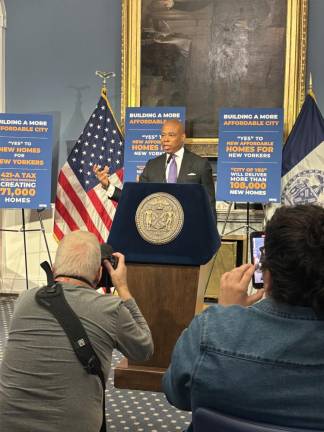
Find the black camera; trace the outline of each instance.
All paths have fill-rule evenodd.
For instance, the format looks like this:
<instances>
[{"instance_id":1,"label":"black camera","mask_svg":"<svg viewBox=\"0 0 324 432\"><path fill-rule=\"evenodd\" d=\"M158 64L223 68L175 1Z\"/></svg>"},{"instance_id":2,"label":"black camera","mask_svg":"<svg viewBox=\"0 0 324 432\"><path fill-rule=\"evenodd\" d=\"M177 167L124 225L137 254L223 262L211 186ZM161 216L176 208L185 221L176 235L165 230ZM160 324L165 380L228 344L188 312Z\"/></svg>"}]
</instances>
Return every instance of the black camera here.
<instances>
[{"instance_id":1,"label":"black camera","mask_svg":"<svg viewBox=\"0 0 324 432\"><path fill-rule=\"evenodd\" d=\"M111 246L108 244L102 244L100 245L101 253L101 264L103 265L104 260L108 260L114 269L116 269L118 264L118 258L115 256L111 254L113 254L113 250Z\"/></svg>"},{"instance_id":2,"label":"black camera","mask_svg":"<svg viewBox=\"0 0 324 432\"><path fill-rule=\"evenodd\" d=\"M113 250L111 246L107 244L102 244L100 245L101 253L102 277L98 283L97 287L102 287L109 288L113 286L110 275L107 269L104 265L104 260L108 260L114 269L116 269L118 265L118 258L115 256L111 254L113 254Z\"/></svg>"},{"instance_id":3,"label":"black camera","mask_svg":"<svg viewBox=\"0 0 324 432\"><path fill-rule=\"evenodd\" d=\"M116 269L118 265L118 258L116 256L112 255L102 258L102 262L101 260L102 266L104 260L108 260L111 265L114 268L112 269Z\"/></svg>"}]
</instances>

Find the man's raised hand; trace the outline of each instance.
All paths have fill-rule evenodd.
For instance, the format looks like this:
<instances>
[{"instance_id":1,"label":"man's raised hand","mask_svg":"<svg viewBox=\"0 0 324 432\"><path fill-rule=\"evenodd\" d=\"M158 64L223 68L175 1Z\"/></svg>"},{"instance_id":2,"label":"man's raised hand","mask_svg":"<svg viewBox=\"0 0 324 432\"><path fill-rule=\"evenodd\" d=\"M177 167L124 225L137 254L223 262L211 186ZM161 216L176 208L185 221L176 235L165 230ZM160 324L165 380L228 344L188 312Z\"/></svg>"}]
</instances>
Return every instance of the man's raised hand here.
<instances>
[{"instance_id":1,"label":"man's raised hand","mask_svg":"<svg viewBox=\"0 0 324 432\"><path fill-rule=\"evenodd\" d=\"M107 165L101 170L97 164L94 164L93 168L93 172L101 184L104 189L107 189L110 183L109 176L109 169Z\"/></svg>"}]
</instances>

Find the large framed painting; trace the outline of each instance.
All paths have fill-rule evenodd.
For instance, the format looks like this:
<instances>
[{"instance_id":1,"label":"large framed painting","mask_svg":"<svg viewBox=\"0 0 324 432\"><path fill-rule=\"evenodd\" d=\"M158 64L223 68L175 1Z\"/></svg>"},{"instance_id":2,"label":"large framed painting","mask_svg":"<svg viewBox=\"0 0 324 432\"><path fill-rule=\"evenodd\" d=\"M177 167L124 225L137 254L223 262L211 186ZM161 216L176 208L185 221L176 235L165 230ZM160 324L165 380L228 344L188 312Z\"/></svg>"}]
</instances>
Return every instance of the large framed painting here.
<instances>
[{"instance_id":1,"label":"large framed painting","mask_svg":"<svg viewBox=\"0 0 324 432\"><path fill-rule=\"evenodd\" d=\"M192 150L204 156L217 156L218 110L222 107L284 107L285 134L289 132L297 116L305 95L305 68L307 28L307 0L123 0L122 6L123 34L122 59L122 119L127 106L185 106L187 141Z\"/></svg>"}]
</instances>

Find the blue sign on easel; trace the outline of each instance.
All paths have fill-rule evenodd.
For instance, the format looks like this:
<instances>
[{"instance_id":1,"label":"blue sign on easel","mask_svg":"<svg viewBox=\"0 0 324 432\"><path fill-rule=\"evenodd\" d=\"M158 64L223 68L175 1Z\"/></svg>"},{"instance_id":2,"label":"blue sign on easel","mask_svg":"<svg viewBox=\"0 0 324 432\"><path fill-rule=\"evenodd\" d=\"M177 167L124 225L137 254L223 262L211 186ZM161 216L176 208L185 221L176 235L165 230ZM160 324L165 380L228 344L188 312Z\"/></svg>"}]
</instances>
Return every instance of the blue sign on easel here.
<instances>
[{"instance_id":1,"label":"blue sign on easel","mask_svg":"<svg viewBox=\"0 0 324 432\"><path fill-rule=\"evenodd\" d=\"M185 119L185 107L133 107L126 110L125 127L125 142L124 165L124 182L131 182L137 181L144 168L147 161L160 155L163 153L160 143L160 134L162 126L165 120L177 119L184 123Z\"/></svg>"},{"instance_id":2,"label":"blue sign on easel","mask_svg":"<svg viewBox=\"0 0 324 432\"><path fill-rule=\"evenodd\" d=\"M219 116L219 143L217 173L217 200L237 202L256 202L260 203L275 202L280 202L281 172L282 143L283 129L283 113L281 108L271 108L256 109L221 109Z\"/></svg>"},{"instance_id":3,"label":"blue sign on easel","mask_svg":"<svg viewBox=\"0 0 324 432\"><path fill-rule=\"evenodd\" d=\"M52 135L53 125L52 116L48 115L34 114L0 114L0 208L24 208L41 209L50 205L51 180L52 150Z\"/></svg>"}]
</instances>

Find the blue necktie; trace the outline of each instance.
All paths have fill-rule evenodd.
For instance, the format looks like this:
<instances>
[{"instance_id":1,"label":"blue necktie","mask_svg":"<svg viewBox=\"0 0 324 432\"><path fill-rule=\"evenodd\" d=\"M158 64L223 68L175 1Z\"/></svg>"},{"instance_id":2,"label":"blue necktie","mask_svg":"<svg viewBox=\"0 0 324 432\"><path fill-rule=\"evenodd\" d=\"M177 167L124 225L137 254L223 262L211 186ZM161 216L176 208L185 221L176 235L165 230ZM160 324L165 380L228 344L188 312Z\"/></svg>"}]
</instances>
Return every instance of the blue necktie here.
<instances>
[{"instance_id":1,"label":"blue necktie","mask_svg":"<svg viewBox=\"0 0 324 432\"><path fill-rule=\"evenodd\" d=\"M167 183L176 183L177 181L177 165L175 160L175 156L173 153L171 160L169 168L168 177Z\"/></svg>"}]
</instances>

